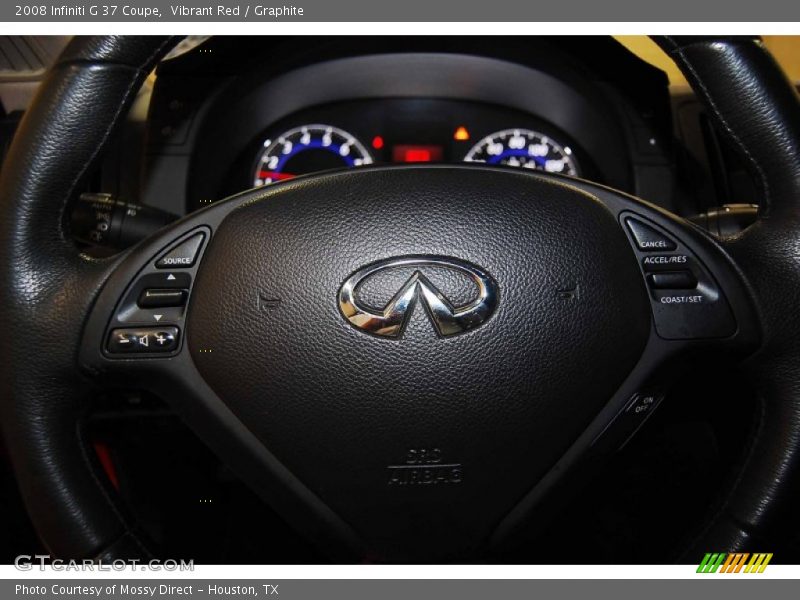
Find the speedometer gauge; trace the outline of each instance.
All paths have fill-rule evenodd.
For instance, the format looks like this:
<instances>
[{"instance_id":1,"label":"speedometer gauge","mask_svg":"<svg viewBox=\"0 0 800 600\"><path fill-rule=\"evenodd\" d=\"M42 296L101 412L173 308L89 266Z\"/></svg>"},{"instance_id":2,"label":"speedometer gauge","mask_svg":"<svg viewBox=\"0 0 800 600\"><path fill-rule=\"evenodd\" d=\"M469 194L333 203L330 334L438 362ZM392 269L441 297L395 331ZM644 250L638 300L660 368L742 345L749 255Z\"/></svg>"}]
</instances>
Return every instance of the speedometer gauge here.
<instances>
[{"instance_id":1,"label":"speedometer gauge","mask_svg":"<svg viewBox=\"0 0 800 600\"><path fill-rule=\"evenodd\" d=\"M464 159L468 162L479 162L542 170L555 173L578 176L579 170L571 148L562 144L543 134L529 129L508 129L493 133L481 140L469 150Z\"/></svg>"},{"instance_id":2,"label":"speedometer gauge","mask_svg":"<svg viewBox=\"0 0 800 600\"><path fill-rule=\"evenodd\" d=\"M298 175L342 167L355 167L372 163L372 159L365 147L352 135L333 126L321 124L308 124L291 129L272 139L267 139L263 144L264 149L258 159L254 176L254 183L256 187L283 180L290 179Z\"/></svg>"}]
</instances>

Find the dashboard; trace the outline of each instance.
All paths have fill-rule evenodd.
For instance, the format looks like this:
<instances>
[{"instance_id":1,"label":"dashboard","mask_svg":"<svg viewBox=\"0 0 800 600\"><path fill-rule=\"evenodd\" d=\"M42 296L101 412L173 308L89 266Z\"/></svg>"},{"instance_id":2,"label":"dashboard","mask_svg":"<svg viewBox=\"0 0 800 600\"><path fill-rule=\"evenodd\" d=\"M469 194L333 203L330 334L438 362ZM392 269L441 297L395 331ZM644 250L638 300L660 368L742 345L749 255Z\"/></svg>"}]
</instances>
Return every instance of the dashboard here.
<instances>
[{"instance_id":1,"label":"dashboard","mask_svg":"<svg viewBox=\"0 0 800 600\"><path fill-rule=\"evenodd\" d=\"M631 54L611 38L446 37L442 38L395 37L267 38L211 38L159 66L148 102L141 164L136 177L121 181L112 193L182 215L253 187L273 185L304 175L337 169L413 163L483 163L501 168L538 170L591 180L635 194L672 211L680 200L675 193L673 140L668 87L664 74Z\"/></svg>"}]
</instances>

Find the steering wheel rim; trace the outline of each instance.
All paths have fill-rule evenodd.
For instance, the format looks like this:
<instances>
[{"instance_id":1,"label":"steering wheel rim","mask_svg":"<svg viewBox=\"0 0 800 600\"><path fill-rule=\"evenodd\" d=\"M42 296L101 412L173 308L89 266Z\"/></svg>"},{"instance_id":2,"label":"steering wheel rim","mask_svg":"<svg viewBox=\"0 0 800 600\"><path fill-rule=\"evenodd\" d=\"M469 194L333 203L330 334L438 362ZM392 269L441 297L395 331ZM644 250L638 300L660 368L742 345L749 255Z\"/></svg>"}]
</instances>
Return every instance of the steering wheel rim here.
<instances>
[{"instance_id":1,"label":"steering wheel rim","mask_svg":"<svg viewBox=\"0 0 800 600\"><path fill-rule=\"evenodd\" d=\"M2 356L4 360L2 426L25 502L42 539L55 556L116 558L150 556L147 540L101 476L79 430L85 402L95 384L92 359L85 359L84 335L96 310L104 308L104 292L113 285L130 253L95 261L79 254L69 240L64 217L68 201L81 178L94 163L142 81L175 40L167 38L100 37L75 39L50 71L21 125L0 178L0 255L5 271ZM755 312L759 344L744 364L760 395L760 421L743 467L715 516L698 535L685 557L712 547L734 550L750 546L775 529L786 506L780 500L795 486L800 435L800 381L793 368L800 358L800 321L793 316L794 289L800 289L797 204L800 200L800 117L796 93L759 40L658 37L657 41L675 60L724 132L730 137L759 183L762 197L760 220L734 239L701 241L699 232L681 231L705 250L716 246L723 260L731 260ZM317 506L312 520L297 514L296 523L321 544L340 549L342 560L364 553L359 537L329 507ZM293 503L292 490L270 501L285 506ZM776 289L776 282L788 283L787 290ZM586 184L599 196L606 192ZM91 101L95 111L82 110Z\"/></svg>"},{"instance_id":2,"label":"steering wheel rim","mask_svg":"<svg viewBox=\"0 0 800 600\"><path fill-rule=\"evenodd\" d=\"M775 282L797 282L798 260L791 248L797 236L798 170L800 123L797 92L760 40L736 38L724 41L696 37L678 38L666 36L655 39L681 69L708 109L709 113L743 158L760 189L759 220L741 234L722 241L750 287L762 332L761 345L743 365L758 394L760 419L739 474L727 492L715 516L697 536L689 550L693 559L709 547L742 548L759 544L764 537L778 531L788 504L781 501L796 494L800 423L793 365L800 357L792 324L791 291L775 290ZM720 94L728 80L736 86L737 94Z\"/></svg>"}]
</instances>

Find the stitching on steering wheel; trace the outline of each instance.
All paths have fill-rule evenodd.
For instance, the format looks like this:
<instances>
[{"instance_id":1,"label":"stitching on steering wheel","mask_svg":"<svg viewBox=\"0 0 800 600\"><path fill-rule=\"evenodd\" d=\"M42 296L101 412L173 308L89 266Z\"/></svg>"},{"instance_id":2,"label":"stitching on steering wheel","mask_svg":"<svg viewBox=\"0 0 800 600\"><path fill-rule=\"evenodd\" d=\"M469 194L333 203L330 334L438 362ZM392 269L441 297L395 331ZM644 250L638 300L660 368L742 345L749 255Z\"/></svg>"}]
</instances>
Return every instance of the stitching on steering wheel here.
<instances>
[{"instance_id":1,"label":"stitching on steering wheel","mask_svg":"<svg viewBox=\"0 0 800 600\"><path fill-rule=\"evenodd\" d=\"M62 204L59 216L59 235L63 242L68 242L66 232L63 226L65 214L68 206L68 200L72 195L77 184L84 176L86 172L94 162L117 125L119 119L128 106L128 102L133 91L138 89L144 76L148 75L145 68L161 55L165 47L172 43L170 37L161 44L138 66L132 68L139 72L131 81L124 92L123 98L105 130L104 134L92 153L78 173L71 182L66 193L66 199ZM70 68L75 65L76 61L60 64L59 68L65 67Z\"/></svg>"},{"instance_id":2,"label":"stitching on steering wheel","mask_svg":"<svg viewBox=\"0 0 800 600\"><path fill-rule=\"evenodd\" d=\"M139 67L134 67L139 73L131 81L125 90L123 98L108 125L100 141L77 175L72 179L65 197L67 199L71 196L76 186L103 148L123 113L127 108L132 92L137 90L142 80L142 75L146 75L145 68L153 62L170 42L169 38L158 46L142 63ZM107 488L98 476L96 466L89 458L83 436L81 431L82 427L81 421L77 420L75 434L78 439L78 443L81 458L89 473L91 479L123 528L123 534L99 550L102 552L106 548L116 543L127 534L144 554L151 554L136 534L134 534L128 520L119 509L115 501L108 492ZM66 199L62 204L59 217L59 236L66 242L66 232L63 227L64 216L68 203ZM68 68L74 66L75 62L63 64Z\"/></svg>"},{"instance_id":3,"label":"stitching on steering wheel","mask_svg":"<svg viewBox=\"0 0 800 600\"><path fill-rule=\"evenodd\" d=\"M705 85L680 45L670 36L662 36L673 47L673 52L681 63L686 67L693 77L694 83L702 93L706 101L725 130L727 134L731 137L757 173L759 181L766 203L766 210L763 211L762 215L767 216L771 207L770 191L764 170L756 159L747 148L740 138L732 129L712 98Z\"/></svg>"}]
</instances>

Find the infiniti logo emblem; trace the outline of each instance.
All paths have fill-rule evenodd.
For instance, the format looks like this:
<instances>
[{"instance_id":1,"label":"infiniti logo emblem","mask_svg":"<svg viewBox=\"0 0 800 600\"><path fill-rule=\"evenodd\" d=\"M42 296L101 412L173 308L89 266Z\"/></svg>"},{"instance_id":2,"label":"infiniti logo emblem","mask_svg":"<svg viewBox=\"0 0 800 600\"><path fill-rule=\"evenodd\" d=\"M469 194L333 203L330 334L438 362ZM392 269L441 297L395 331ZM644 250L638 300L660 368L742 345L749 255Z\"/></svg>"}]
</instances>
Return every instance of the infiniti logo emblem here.
<instances>
[{"instance_id":1,"label":"infiniti logo emblem","mask_svg":"<svg viewBox=\"0 0 800 600\"><path fill-rule=\"evenodd\" d=\"M455 335L480 326L489 318L496 308L498 301L498 286L492 277L479 268L467 262L452 258L428 256L407 256L380 261L358 270L343 283L338 296L340 310L349 323L360 330L376 335L389 338L399 338L418 301L422 303L437 333L442 337ZM382 310L361 306L355 298L357 286L380 272L399 267L414 268L414 272ZM442 268L452 269L467 275L476 285L478 293L476 298L468 304L456 307L430 281L425 275L427 271Z\"/></svg>"}]
</instances>

